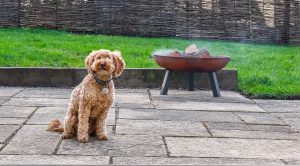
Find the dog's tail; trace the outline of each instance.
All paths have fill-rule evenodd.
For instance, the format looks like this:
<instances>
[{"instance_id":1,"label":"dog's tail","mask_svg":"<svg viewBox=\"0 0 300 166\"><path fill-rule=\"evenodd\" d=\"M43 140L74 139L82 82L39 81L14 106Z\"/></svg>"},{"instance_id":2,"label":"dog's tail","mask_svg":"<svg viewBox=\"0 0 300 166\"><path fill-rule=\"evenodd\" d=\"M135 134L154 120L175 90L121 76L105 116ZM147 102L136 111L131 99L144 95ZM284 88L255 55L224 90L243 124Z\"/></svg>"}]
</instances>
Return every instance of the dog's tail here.
<instances>
[{"instance_id":1,"label":"dog's tail","mask_svg":"<svg viewBox=\"0 0 300 166\"><path fill-rule=\"evenodd\" d=\"M57 119L52 120L48 125L48 127L47 131L62 132L64 131L64 128L62 122L61 122Z\"/></svg>"}]
</instances>

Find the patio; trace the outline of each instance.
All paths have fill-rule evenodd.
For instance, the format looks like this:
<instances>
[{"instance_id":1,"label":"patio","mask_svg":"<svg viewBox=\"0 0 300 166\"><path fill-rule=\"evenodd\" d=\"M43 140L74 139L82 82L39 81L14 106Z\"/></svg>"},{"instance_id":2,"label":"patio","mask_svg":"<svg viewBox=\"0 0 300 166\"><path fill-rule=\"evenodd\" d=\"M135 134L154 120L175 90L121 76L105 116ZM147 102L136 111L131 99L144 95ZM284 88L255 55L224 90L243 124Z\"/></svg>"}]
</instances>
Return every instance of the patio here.
<instances>
[{"instance_id":1,"label":"patio","mask_svg":"<svg viewBox=\"0 0 300 166\"><path fill-rule=\"evenodd\" d=\"M47 125L54 118L63 119L68 105L71 89L43 88L0 87L0 164L16 164L21 165L40 164L97 165L115 164L119 165L148 164L155 165L174 164L195 165L300 165L300 100L250 100L236 92L228 91L221 91L222 98L214 98L210 91L191 91L170 90L168 96L159 96L159 89L117 89L116 96L116 101L110 112L107 124L109 136L109 141L99 141L92 136L87 144L79 143L76 139L62 140L59 133L50 132L46 131Z\"/></svg>"}]
</instances>

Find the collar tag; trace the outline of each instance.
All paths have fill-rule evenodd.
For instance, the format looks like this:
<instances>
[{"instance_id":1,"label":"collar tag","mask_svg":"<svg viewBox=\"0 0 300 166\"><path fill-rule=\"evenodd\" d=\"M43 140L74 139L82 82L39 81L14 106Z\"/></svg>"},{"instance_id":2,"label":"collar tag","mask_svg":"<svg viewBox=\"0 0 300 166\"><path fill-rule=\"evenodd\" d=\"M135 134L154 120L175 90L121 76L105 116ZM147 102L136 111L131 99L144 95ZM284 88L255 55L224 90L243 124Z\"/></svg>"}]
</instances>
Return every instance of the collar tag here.
<instances>
[{"instance_id":1,"label":"collar tag","mask_svg":"<svg viewBox=\"0 0 300 166\"><path fill-rule=\"evenodd\" d=\"M109 90L109 89L105 87L105 89L104 87L101 91L102 94L108 94Z\"/></svg>"}]
</instances>

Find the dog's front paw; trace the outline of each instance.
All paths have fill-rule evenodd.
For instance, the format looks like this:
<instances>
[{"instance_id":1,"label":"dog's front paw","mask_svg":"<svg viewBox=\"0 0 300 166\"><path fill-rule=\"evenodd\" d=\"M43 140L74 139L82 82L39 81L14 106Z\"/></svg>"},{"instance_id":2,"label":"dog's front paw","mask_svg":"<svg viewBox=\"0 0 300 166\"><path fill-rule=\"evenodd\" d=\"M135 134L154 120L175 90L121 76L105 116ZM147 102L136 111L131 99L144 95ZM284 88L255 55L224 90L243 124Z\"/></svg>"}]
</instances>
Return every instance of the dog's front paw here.
<instances>
[{"instance_id":1,"label":"dog's front paw","mask_svg":"<svg viewBox=\"0 0 300 166\"><path fill-rule=\"evenodd\" d=\"M100 134L102 135L98 136L99 140L104 141L108 140L108 136L105 134Z\"/></svg>"},{"instance_id":2,"label":"dog's front paw","mask_svg":"<svg viewBox=\"0 0 300 166\"><path fill-rule=\"evenodd\" d=\"M78 135L77 137L78 141L83 142L81 143L85 143L88 142L89 138L89 135L87 134L83 134L85 135Z\"/></svg>"},{"instance_id":3,"label":"dog's front paw","mask_svg":"<svg viewBox=\"0 0 300 166\"><path fill-rule=\"evenodd\" d=\"M73 137L73 135L71 134L69 134L65 132L62 133L62 138L65 139L69 139Z\"/></svg>"}]
</instances>

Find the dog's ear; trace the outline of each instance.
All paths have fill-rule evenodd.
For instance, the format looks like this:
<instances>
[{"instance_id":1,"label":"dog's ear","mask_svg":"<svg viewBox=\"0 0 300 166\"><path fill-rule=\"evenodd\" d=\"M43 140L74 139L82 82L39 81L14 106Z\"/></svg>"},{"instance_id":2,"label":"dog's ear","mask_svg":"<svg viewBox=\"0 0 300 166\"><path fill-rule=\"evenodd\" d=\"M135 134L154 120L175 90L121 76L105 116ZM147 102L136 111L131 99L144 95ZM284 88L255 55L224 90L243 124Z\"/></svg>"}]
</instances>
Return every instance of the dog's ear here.
<instances>
[{"instance_id":1,"label":"dog's ear","mask_svg":"<svg viewBox=\"0 0 300 166\"><path fill-rule=\"evenodd\" d=\"M93 63L95 54L96 54L96 51L91 52L85 59L85 62L88 73L91 73L92 71L92 67L91 67Z\"/></svg>"},{"instance_id":2,"label":"dog's ear","mask_svg":"<svg viewBox=\"0 0 300 166\"><path fill-rule=\"evenodd\" d=\"M115 77L119 77L122 73L125 68L125 62L122 57L121 54L121 52L119 51L113 51L112 53L111 51L113 58L113 60L115 65L115 69L113 73L113 74Z\"/></svg>"}]
</instances>

